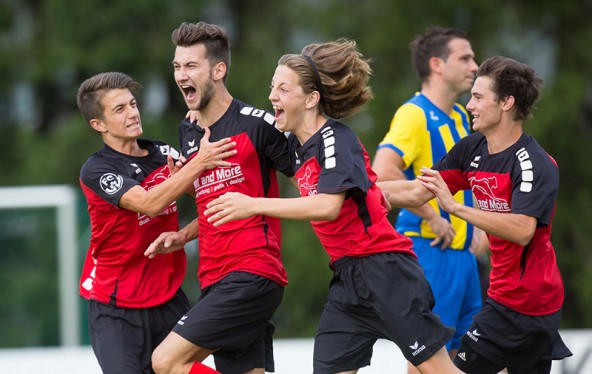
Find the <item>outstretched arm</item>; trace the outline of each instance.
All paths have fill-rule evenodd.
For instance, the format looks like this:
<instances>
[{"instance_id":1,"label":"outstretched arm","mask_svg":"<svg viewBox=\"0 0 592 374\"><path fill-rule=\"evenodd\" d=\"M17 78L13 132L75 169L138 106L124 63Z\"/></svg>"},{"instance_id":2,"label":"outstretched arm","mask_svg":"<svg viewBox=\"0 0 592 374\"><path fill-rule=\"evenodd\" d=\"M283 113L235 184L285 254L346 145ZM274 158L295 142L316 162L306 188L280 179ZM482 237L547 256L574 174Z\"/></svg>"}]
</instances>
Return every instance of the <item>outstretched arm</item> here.
<instances>
[{"instance_id":1,"label":"outstretched arm","mask_svg":"<svg viewBox=\"0 0 592 374\"><path fill-rule=\"evenodd\" d=\"M387 197L390 204L394 207L403 207L407 208L410 207L419 207L426 203L431 199L434 198L434 194L424 187L420 181L416 180L408 181L410 180L397 180L395 181L392 180L388 181L376 182L377 186L387 193Z\"/></svg>"},{"instance_id":2,"label":"outstretched arm","mask_svg":"<svg viewBox=\"0 0 592 374\"><path fill-rule=\"evenodd\" d=\"M440 216L432 206L427 203L417 207L405 207L412 213L420 217L427 222L436 237L429 245L434 246L439 245L441 249L447 248L455 237L456 233L450 222L446 219ZM377 150L372 167L376 173L379 181L398 180L408 180L403 172L404 166L403 158L395 151L388 147L382 147Z\"/></svg>"},{"instance_id":3,"label":"outstretched arm","mask_svg":"<svg viewBox=\"0 0 592 374\"><path fill-rule=\"evenodd\" d=\"M154 240L143 254L151 259L160 254L170 253L183 248L186 243L197 238L198 236L198 219L196 218L181 230L176 232L164 232L160 234L158 238Z\"/></svg>"},{"instance_id":4,"label":"outstretched arm","mask_svg":"<svg viewBox=\"0 0 592 374\"><path fill-rule=\"evenodd\" d=\"M230 162L224 161L224 159L233 155L237 152L234 148L236 143L227 138L211 143L209 141L210 130L206 128L206 133L200 143L200 149L197 155L190 160L185 166L175 172L175 174L162 183L147 191L140 186L135 186L125 193L121 198L119 203L120 207L147 215L153 217L161 213L165 208L182 195L187 192L194 180L204 171L220 166L230 166Z\"/></svg>"},{"instance_id":5,"label":"outstretched arm","mask_svg":"<svg viewBox=\"0 0 592 374\"><path fill-rule=\"evenodd\" d=\"M255 198L235 192L230 192L222 195L218 198L208 204L205 212L209 222L214 222L215 227L232 220L242 219L256 215L263 215L273 217L312 221L332 220L336 219L341 209L345 196L345 192L337 194L320 194L303 197L293 198Z\"/></svg>"},{"instance_id":6,"label":"outstretched arm","mask_svg":"<svg viewBox=\"0 0 592 374\"><path fill-rule=\"evenodd\" d=\"M467 206L455 200L449 190L447 185L438 171L426 168L422 168L423 175L418 177L418 180L428 189L435 194L442 209L460 218L494 236L514 242L524 246L528 244L532 238L536 229L537 220L533 217L521 214L489 212Z\"/></svg>"}]
</instances>

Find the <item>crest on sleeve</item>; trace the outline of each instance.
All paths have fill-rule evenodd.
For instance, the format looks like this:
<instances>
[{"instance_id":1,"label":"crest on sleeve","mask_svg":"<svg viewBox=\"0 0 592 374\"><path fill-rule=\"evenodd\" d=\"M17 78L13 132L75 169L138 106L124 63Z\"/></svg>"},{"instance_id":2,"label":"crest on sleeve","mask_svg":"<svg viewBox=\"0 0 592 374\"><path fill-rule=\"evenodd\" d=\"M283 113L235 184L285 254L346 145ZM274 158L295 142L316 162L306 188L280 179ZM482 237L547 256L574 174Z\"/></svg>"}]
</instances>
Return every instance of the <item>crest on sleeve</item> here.
<instances>
[{"instance_id":1,"label":"crest on sleeve","mask_svg":"<svg viewBox=\"0 0 592 374\"><path fill-rule=\"evenodd\" d=\"M113 195L121 189L123 185L123 179L120 175L116 175L112 173L104 173L100 179L100 185L102 190L109 195Z\"/></svg>"}]
</instances>

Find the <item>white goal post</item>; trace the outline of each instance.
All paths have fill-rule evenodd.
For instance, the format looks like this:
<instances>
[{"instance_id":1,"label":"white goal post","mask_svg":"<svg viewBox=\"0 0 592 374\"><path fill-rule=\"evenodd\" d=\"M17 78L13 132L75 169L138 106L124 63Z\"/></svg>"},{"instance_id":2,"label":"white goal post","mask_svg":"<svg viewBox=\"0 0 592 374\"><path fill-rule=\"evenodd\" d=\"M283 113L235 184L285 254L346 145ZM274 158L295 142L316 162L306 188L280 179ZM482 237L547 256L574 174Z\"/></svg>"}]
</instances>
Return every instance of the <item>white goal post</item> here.
<instances>
[{"instance_id":1,"label":"white goal post","mask_svg":"<svg viewBox=\"0 0 592 374\"><path fill-rule=\"evenodd\" d=\"M72 186L64 185L50 185L46 186L34 186L0 187L0 209L47 208L56 208L57 249L58 253L57 259L58 265L60 336L61 346L73 346L80 345L80 328L78 287L77 238L76 191Z\"/></svg>"}]
</instances>

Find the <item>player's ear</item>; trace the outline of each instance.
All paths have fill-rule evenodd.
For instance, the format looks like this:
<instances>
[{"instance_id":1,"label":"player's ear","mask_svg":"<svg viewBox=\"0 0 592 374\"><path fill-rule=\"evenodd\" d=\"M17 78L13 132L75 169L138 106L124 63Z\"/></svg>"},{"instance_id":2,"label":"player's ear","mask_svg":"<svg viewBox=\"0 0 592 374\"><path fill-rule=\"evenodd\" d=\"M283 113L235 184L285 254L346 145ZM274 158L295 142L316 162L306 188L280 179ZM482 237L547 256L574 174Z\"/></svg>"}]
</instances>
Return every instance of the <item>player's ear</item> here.
<instances>
[{"instance_id":1,"label":"player's ear","mask_svg":"<svg viewBox=\"0 0 592 374\"><path fill-rule=\"evenodd\" d=\"M101 120L97 119L91 119L89 122L90 126L95 130L98 132L102 133L107 131L106 128Z\"/></svg>"},{"instance_id":2,"label":"player's ear","mask_svg":"<svg viewBox=\"0 0 592 374\"><path fill-rule=\"evenodd\" d=\"M320 102L320 94L319 92L315 90L308 94L305 104L306 109L310 109L312 108Z\"/></svg>"},{"instance_id":3,"label":"player's ear","mask_svg":"<svg viewBox=\"0 0 592 374\"><path fill-rule=\"evenodd\" d=\"M214 66L213 71L213 78L215 81L220 80L225 76L227 71L227 67L225 63L223 62L219 62Z\"/></svg>"},{"instance_id":4,"label":"player's ear","mask_svg":"<svg viewBox=\"0 0 592 374\"><path fill-rule=\"evenodd\" d=\"M507 111L511 110L514 106L515 102L515 98L514 97L510 95L511 96L506 96L501 102L502 109L505 111Z\"/></svg>"}]
</instances>

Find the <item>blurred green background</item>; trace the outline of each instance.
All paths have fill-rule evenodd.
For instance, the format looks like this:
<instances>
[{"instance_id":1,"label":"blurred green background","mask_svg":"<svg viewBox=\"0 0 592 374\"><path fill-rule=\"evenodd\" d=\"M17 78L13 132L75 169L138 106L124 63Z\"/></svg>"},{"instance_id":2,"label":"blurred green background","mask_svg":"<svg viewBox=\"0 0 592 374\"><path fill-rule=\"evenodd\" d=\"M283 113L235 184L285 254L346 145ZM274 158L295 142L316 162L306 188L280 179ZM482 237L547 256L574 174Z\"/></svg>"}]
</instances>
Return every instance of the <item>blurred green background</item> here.
<instances>
[{"instance_id":1,"label":"blurred green background","mask_svg":"<svg viewBox=\"0 0 592 374\"><path fill-rule=\"evenodd\" d=\"M355 38L362 52L373 61L374 74L371 81L375 97L364 112L346 121L357 133L372 157L387 128L394 111L420 87L411 65L408 42L431 24L462 28L470 35L477 62L498 53L533 65L545 81L543 99L526 129L558 162L561 174L561 186L552 236L567 290L562 328L592 328L592 252L589 248L592 241L592 170L588 155L592 142L592 0L553 1L549 0L496 1L482 0L393 1L379 0L294 0L290 1L222 0L130 0L124 1L100 0L0 0L0 186L67 184L78 188L79 169L89 155L100 147L100 138L92 131L76 108L75 95L81 81L102 71L123 71L144 85L140 98L145 137L158 138L177 145L177 125L187 111L173 79L171 31L184 21L195 22L202 20L224 26L232 37L232 64L228 86L233 96L259 107L269 109L269 84L278 59L283 53L298 53L305 44L344 37ZM55 220L50 209L20 210L0 209L0 347L41 346L60 345L59 332ZM307 222L284 221L284 259L290 282L276 317L277 337L312 337L326 296L330 274L327 257ZM194 302L199 292L196 276L197 259L193 243L187 247L190 260L184 287ZM88 244L88 219L83 195L79 195L79 255L81 263ZM196 212L189 197L179 200L182 224L189 222ZM285 178L280 178L284 195L295 195ZM80 301L81 317L79 322L85 332L84 303Z\"/></svg>"}]
</instances>

